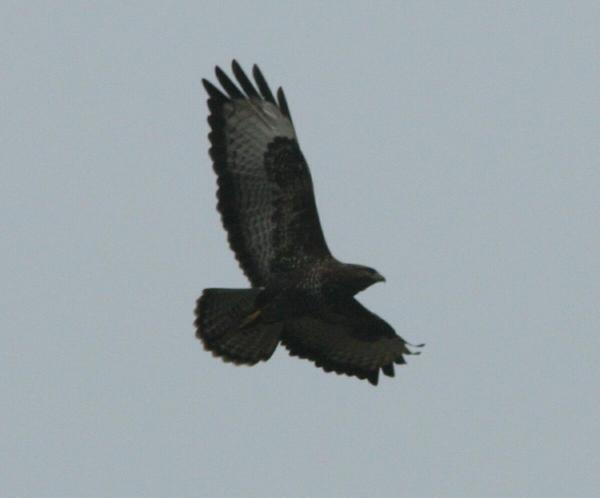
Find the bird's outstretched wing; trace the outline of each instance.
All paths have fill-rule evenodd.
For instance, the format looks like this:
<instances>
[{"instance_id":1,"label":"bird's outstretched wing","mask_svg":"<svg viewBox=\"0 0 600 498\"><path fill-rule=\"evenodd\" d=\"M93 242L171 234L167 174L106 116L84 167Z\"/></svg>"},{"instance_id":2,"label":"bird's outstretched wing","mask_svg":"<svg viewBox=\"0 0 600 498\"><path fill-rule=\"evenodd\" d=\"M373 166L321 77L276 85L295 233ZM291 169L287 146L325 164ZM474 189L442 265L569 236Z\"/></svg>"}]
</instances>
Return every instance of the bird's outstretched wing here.
<instances>
[{"instance_id":1,"label":"bird's outstretched wing","mask_svg":"<svg viewBox=\"0 0 600 498\"><path fill-rule=\"evenodd\" d=\"M286 322L281 338L282 342L292 355L308 359L328 372L332 371L367 380L373 384L377 384L380 369L385 375L394 376L394 364L405 364L404 355L417 354L410 351L405 341L395 333L394 329L386 322L368 310L352 297L345 302L337 304L311 316L307 316L293 321Z\"/></svg>"},{"instance_id":2,"label":"bird's outstretched wing","mask_svg":"<svg viewBox=\"0 0 600 498\"><path fill-rule=\"evenodd\" d=\"M276 100L257 65L252 68L256 87L243 71L237 62L233 61L232 70L239 87L217 66L216 76L224 91L203 79L203 84L209 96L210 152L218 178L218 208L232 248L242 268L254 287L265 286L275 273L298 268L330 255L322 231L315 203L312 182L307 164L299 147L284 92L279 88Z\"/></svg>"}]
</instances>

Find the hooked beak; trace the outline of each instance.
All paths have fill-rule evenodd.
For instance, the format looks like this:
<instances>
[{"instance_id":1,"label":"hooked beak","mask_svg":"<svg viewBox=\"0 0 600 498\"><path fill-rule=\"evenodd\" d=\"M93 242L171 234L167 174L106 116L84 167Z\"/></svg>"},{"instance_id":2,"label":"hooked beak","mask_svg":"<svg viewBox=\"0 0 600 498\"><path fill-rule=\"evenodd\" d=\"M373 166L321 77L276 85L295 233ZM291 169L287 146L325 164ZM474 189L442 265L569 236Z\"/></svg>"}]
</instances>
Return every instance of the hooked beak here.
<instances>
[{"instance_id":1,"label":"hooked beak","mask_svg":"<svg viewBox=\"0 0 600 498\"><path fill-rule=\"evenodd\" d=\"M381 274L377 272L374 276L376 282L384 282L387 280Z\"/></svg>"}]
</instances>

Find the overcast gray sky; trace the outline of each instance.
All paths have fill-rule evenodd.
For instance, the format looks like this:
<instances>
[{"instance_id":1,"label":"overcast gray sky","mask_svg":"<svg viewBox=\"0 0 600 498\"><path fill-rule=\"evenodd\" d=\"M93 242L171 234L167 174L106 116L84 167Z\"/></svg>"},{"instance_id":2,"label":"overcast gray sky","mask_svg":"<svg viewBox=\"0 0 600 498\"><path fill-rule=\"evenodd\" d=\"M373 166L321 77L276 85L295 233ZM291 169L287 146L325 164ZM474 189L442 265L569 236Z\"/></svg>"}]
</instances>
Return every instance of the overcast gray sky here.
<instances>
[{"instance_id":1,"label":"overcast gray sky","mask_svg":"<svg viewBox=\"0 0 600 498\"><path fill-rule=\"evenodd\" d=\"M0 388L0 495L4 497L311 497L510 498L596 497L600 487L600 399L598 395L600 332L600 5L596 2L247 2L4 2L0 8L1 311ZM279 350L269 362L253 368L233 367L211 357L193 336L193 303L204 287L247 287L232 255L215 209L215 180L207 153L206 105L199 79L212 76L215 63L227 67L234 56L246 67L258 62L272 85L285 87L302 147L312 169L318 207L330 247L341 260L372 265L388 278L359 296L363 303L386 319L409 341L427 343L424 353L377 386L324 372Z\"/></svg>"}]
</instances>

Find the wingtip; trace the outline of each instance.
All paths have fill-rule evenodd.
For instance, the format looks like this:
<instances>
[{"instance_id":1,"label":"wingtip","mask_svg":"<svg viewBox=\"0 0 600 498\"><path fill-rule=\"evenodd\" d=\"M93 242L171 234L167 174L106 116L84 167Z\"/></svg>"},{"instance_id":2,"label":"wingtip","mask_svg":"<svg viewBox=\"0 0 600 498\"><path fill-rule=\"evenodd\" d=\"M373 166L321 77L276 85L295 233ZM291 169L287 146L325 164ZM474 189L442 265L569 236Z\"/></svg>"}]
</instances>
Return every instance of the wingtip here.
<instances>
[{"instance_id":1,"label":"wingtip","mask_svg":"<svg viewBox=\"0 0 600 498\"><path fill-rule=\"evenodd\" d=\"M215 99L216 102L220 102L227 99L227 98L222 91L218 89L215 85L208 80L202 77L202 83L205 90L211 99ZM210 106L210 99L209 104Z\"/></svg>"},{"instance_id":2,"label":"wingtip","mask_svg":"<svg viewBox=\"0 0 600 498\"><path fill-rule=\"evenodd\" d=\"M369 382L370 383L374 386L376 386L378 385L379 375L379 369L377 369L368 374L367 378Z\"/></svg>"},{"instance_id":3,"label":"wingtip","mask_svg":"<svg viewBox=\"0 0 600 498\"><path fill-rule=\"evenodd\" d=\"M277 99L279 107L283 114L291 120L291 115L285 94L283 88L280 86L277 91Z\"/></svg>"},{"instance_id":4,"label":"wingtip","mask_svg":"<svg viewBox=\"0 0 600 498\"><path fill-rule=\"evenodd\" d=\"M232 99L243 99L244 95L237 86L231 79L223 70L220 66L215 66L215 74L218 81L228 95Z\"/></svg>"},{"instance_id":5,"label":"wingtip","mask_svg":"<svg viewBox=\"0 0 600 498\"><path fill-rule=\"evenodd\" d=\"M217 78L218 79L224 76L226 77L226 75L225 73L219 65L216 65L214 69L214 72Z\"/></svg>"},{"instance_id":6,"label":"wingtip","mask_svg":"<svg viewBox=\"0 0 600 498\"><path fill-rule=\"evenodd\" d=\"M255 80L258 84L258 81L262 79L264 80L264 77L261 70L257 64L256 63L252 65L252 74L255 79Z\"/></svg>"},{"instance_id":7,"label":"wingtip","mask_svg":"<svg viewBox=\"0 0 600 498\"><path fill-rule=\"evenodd\" d=\"M252 73L259 90L263 98L267 101L275 104L275 99L267 82L258 65L254 64L252 69Z\"/></svg>"},{"instance_id":8,"label":"wingtip","mask_svg":"<svg viewBox=\"0 0 600 498\"><path fill-rule=\"evenodd\" d=\"M388 363L390 364L385 365L382 367L382 371L385 375L389 377L393 377L395 376L395 372L393 363Z\"/></svg>"}]
</instances>

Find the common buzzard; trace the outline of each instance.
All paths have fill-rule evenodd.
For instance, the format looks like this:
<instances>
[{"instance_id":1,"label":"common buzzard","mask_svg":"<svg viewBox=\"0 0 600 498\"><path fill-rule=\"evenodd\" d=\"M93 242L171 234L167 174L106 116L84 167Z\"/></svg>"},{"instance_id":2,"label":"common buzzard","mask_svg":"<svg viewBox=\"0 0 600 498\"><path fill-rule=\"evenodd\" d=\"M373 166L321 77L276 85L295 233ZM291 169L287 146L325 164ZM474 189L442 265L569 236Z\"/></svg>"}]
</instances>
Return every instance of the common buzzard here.
<instances>
[{"instance_id":1,"label":"common buzzard","mask_svg":"<svg viewBox=\"0 0 600 498\"><path fill-rule=\"evenodd\" d=\"M252 289L205 289L196 306L196 335L213 354L233 363L251 365L268 360L280 341L294 357L307 358L323 369L364 379L376 386L380 370L387 376L394 377L394 364L405 364L405 355L413 354L391 326L361 305L353 296L384 278L372 268L340 262L331 255L321 229L308 166L300 149L286 99L281 87L274 96L258 66L253 67L254 84L234 60L231 68L237 84L216 66L216 77L223 91L204 79L203 84L208 94L210 153L218 179L218 209L231 246L242 269L250 281Z\"/></svg>"}]
</instances>

